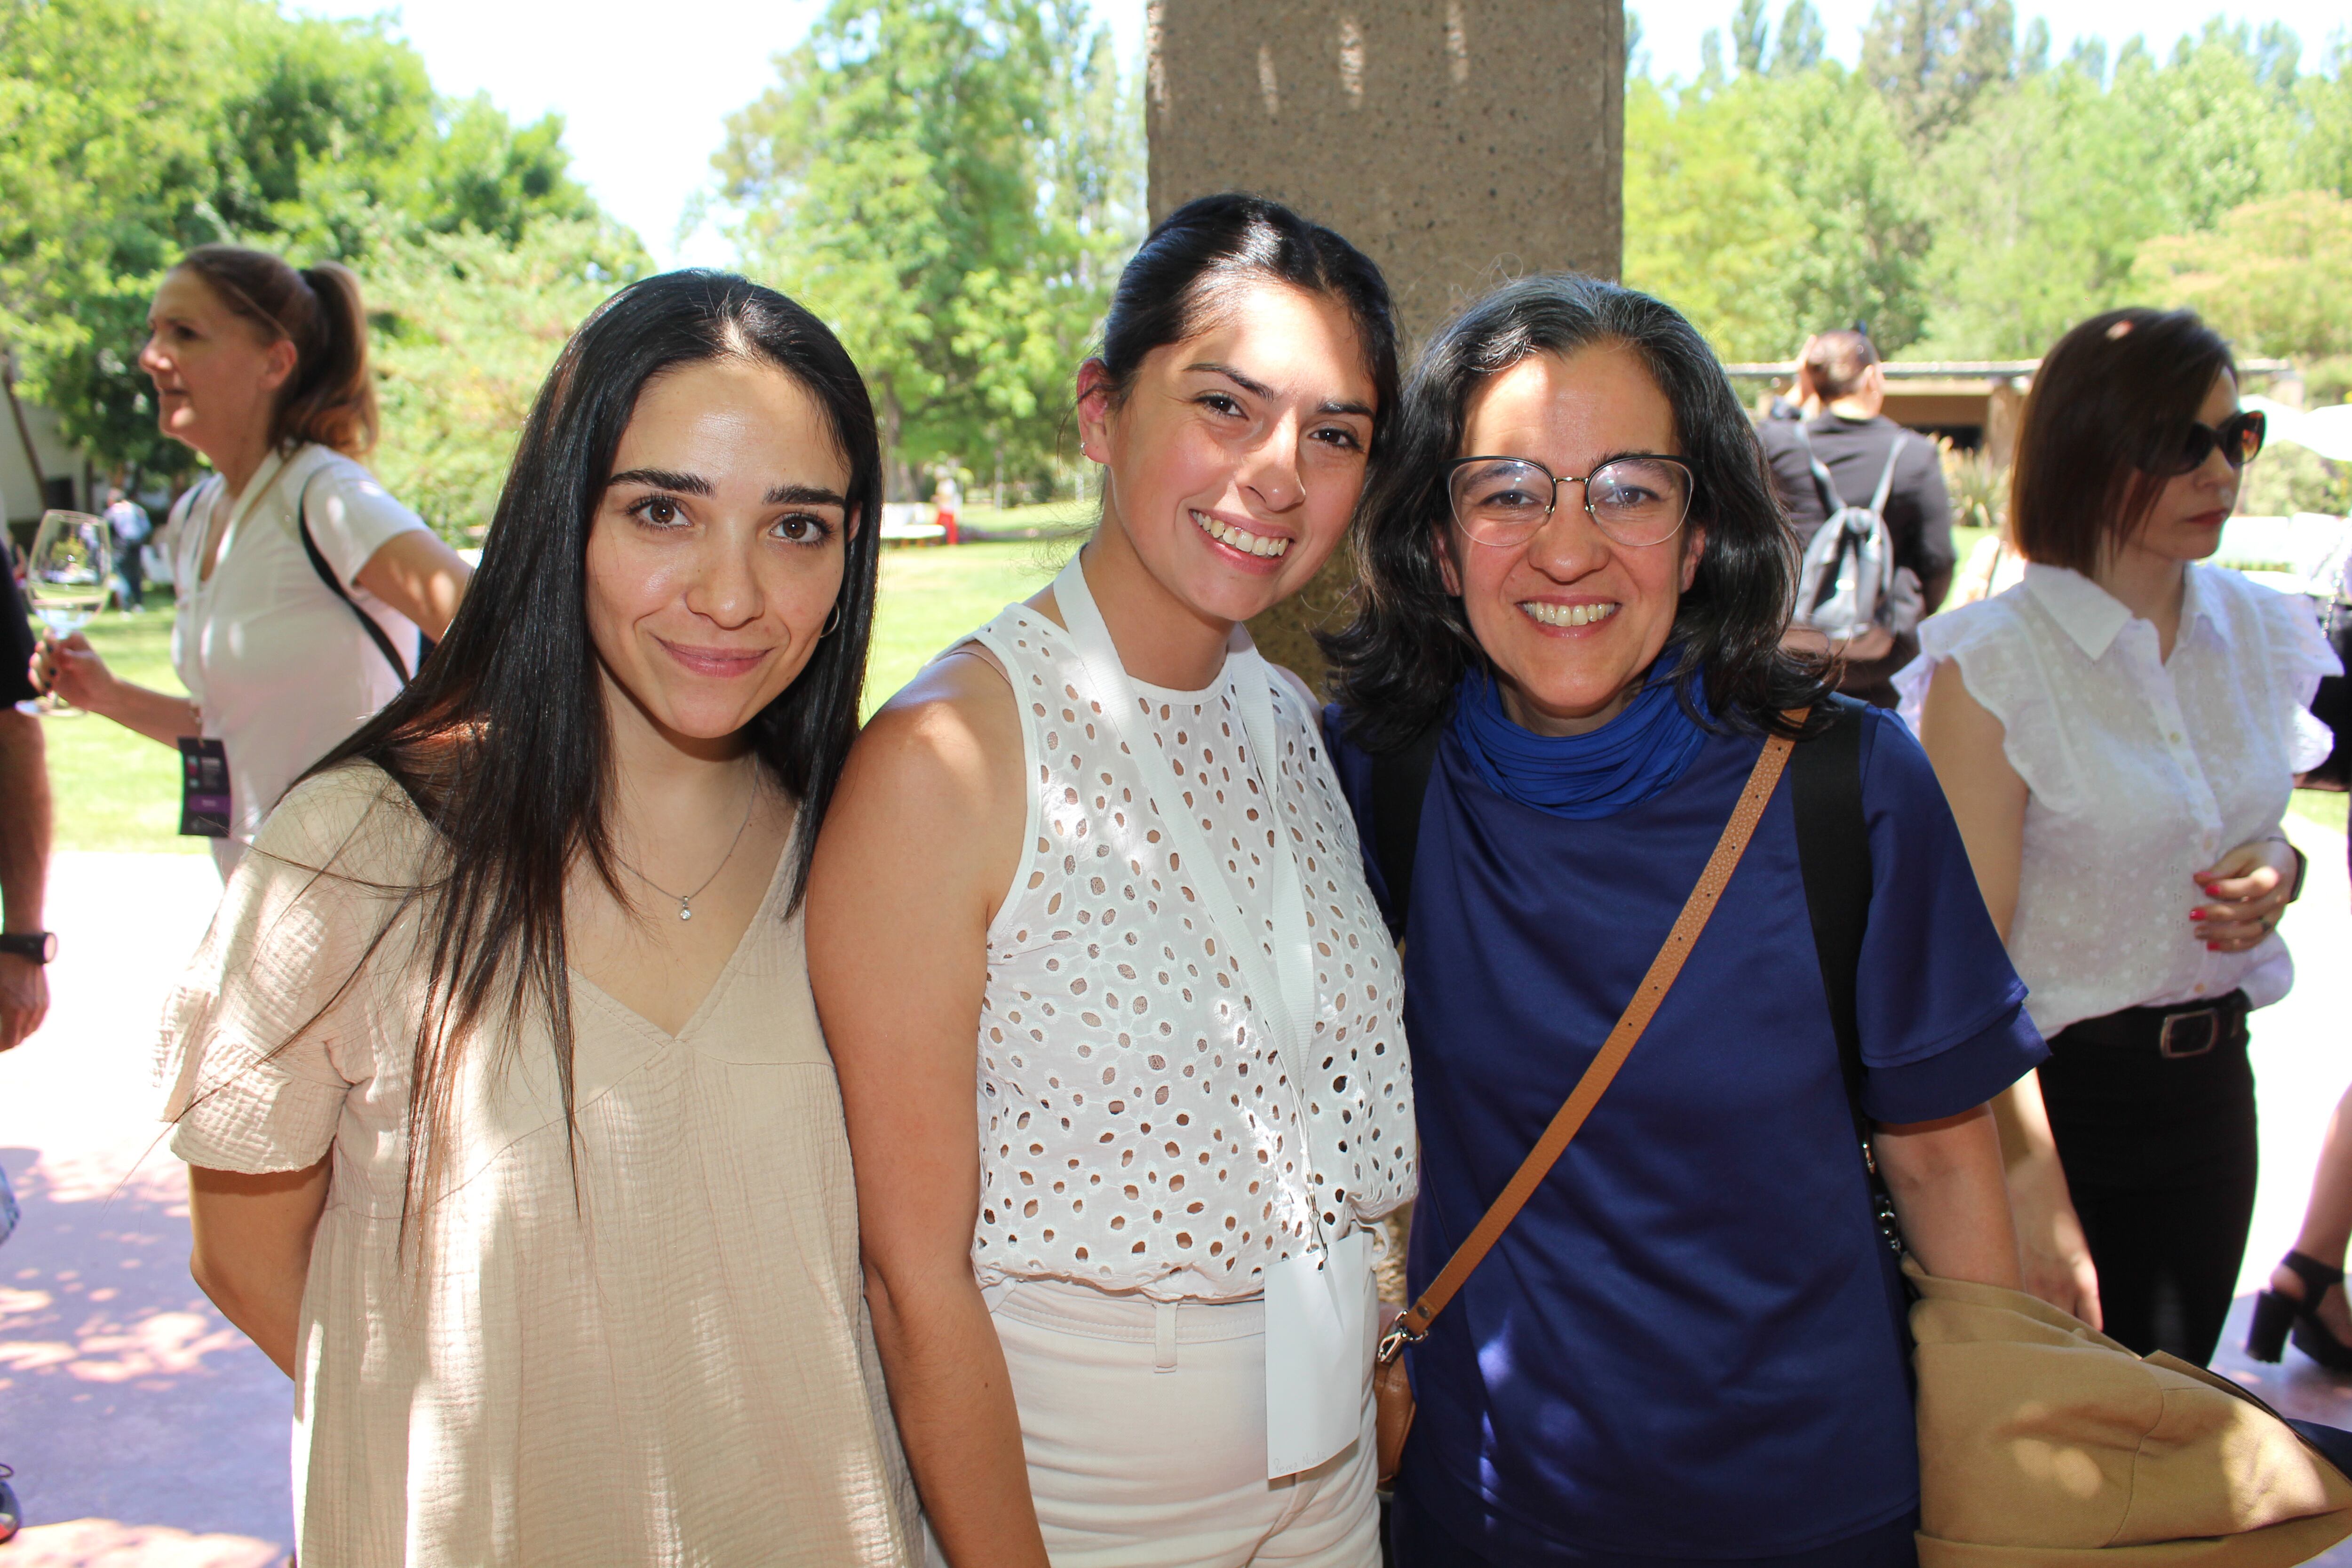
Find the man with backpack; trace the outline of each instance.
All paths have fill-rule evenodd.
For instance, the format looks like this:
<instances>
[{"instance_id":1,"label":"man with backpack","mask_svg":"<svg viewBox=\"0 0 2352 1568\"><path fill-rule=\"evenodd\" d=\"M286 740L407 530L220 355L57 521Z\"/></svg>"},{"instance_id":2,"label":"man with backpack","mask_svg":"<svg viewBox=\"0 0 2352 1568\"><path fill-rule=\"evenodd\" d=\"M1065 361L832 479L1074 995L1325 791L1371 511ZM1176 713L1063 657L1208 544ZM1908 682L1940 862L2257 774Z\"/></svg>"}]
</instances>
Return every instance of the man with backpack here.
<instances>
[{"instance_id":1,"label":"man with backpack","mask_svg":"<svg viewBox=\"0 0 2352 1568\"><path fill-rule=\"evenodd\" d=\"M1801 363L1801 378L1823 400L1821 415L1808 421L1768 421L1758 427L1778 493L1806 552L1798 611L1788 638L1790 646L1829 647L1846 660L1840 689L1884 708L1896 705L1891 678L1917 653L1916 624L1939 606L1949 588L1957 556L1950 534L1950 505L1937 450L1927 439L1883 416L1884 376L1874 347L1860 329L1824 331L1808 342ZM1834 516L1841 525L1834 532L1823 528Z\"/></svg>"}]
</instances>

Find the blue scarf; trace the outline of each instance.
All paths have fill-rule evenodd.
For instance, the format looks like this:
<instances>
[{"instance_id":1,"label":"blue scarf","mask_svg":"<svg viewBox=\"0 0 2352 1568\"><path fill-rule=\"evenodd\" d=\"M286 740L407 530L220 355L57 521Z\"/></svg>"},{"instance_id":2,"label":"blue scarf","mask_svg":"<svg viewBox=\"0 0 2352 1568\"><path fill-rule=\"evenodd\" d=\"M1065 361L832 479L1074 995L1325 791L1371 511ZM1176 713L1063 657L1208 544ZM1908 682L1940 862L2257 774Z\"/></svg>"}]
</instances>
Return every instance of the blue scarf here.
<instances>
[{"instance_id":1,"label":"blue scarf","mask_svg":"<svg viewBox=\"0 0 2352 1568\"><path fill-rule=\"evenodd\" d=\"M1559 737L1538 735L1511 721L1502 706L1498 686L1484 668L1466 674L1458 693L1451 729L1480 776L1494 791L1530 807L1575 821L1605 818L1657 796L1681 778L1706 742L1706 733L1677 704L1670 675L1679 651L1670 647L1649 669L1640 691L1625 710L1591 732ZM1704 692L1695 685L1694 697L1705 713Z\"/></svg>"}]
</instances>

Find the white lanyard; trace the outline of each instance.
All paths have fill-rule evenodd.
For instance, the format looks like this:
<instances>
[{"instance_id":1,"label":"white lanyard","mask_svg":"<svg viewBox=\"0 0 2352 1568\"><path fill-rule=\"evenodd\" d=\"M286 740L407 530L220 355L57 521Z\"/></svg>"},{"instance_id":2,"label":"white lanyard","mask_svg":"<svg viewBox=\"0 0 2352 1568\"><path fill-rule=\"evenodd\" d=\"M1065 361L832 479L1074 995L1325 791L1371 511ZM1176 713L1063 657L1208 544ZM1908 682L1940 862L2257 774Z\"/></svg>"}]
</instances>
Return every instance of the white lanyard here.
<instances>
[{"instance_id":1,"label":"white lanyard","mask_svg":"<svg viewBox=\"0 0 2352 1568\"><path fill-rule=\"evenodd\" d=\"M1276 734L1266 665L1239 628L1226 658L1257 777L1261 809L1276 842L1263 858L1273 905L1276 951L1270 963L1242 889L1244 871L1224 871L1200 823L1211 785L1196 761L1170 756L1171 787L1191 786L1190 805L1178 793L1158 815L1169 832L1173 860L1214 868L1226 898L1222 907L1197 869L1192 877L1271 1031L1293 1089L1297 1148L1308 1209L1308 1247L1264 1267L1266 1473L1272 1480L1322 1464L1360 1436L1360 1413L1372 1352L1369 1331L1370 1247L1360 1227L1332 1240L1325 1237L1316 1184L1306 1075L1317 1003L1306 913L1304 880L1276 795ZM1140 766L1158 749L1135 722L1143 710L1085 579L1081 558L1074 558L1054 583L1055 598L1112 729Z\"/></svg>"},{"instance_id":2,"label":"white lanyard","mask_svg":"<svg viewBox=\"0 0 2352 1568\"><path fill-rule=\"evenodd\" d=\"M1168 781L1179 789L1189 785L1194 801L1185 809L1181 794L1171 798L1174 809L1160 811L1178 856L1193 866L1215 868L1226 903L1209 909L1211 920L1242 969L1268 1026L1298 1100L1299 1140L1311 1211L1321 1207L1312 1183L1312 1148L1306 1123L1307 1068L1317 1005L1303 879L1278 798L1275 764L1278 742L1269 689L1271 671L1240 628L1227 660L1262 794L1262 809L1276 841L1263 861L1270 879L1275 952L1271 965L1243 889L1244 870L1226 871L1225 858L1212 847L1200 824L1211 785L1196 763L1184 759L1184 776ZM1075 556L1053 584L1055 598L1082 657L1087 679L1095 686L1120 738L1140 764L1159 749L1135 725L1145 706L1134 690L1085 580L1079 558Z\"/></svg>"}]
</instances>

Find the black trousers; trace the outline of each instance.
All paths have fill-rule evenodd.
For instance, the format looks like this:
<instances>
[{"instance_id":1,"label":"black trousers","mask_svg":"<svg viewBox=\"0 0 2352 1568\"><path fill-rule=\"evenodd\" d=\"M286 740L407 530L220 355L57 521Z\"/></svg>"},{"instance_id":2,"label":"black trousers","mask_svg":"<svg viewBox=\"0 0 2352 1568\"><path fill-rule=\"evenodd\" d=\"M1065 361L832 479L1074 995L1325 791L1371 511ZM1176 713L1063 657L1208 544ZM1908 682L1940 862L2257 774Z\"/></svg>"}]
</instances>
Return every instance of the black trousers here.
<instances>
[{"instance_id":1,"label":"black trousers","mask_svg":"<svg viewBox=\"0 0 2352 1568\"><path fill-rule=\"evenodd\" d=\"M2197 1020L2174 1031L2191 1046L2209 1029L2213 1038L2201 1054L2167 1057L2158 1044L2163 1012L2138 1008L2072 1026L2051 1040L2053 1055L2039 1073L2058 1152L2097 1273L2105 1331L2140 1354L2161 1349L2200 1366L2210 1363L2232 1300L2254 1204L2258 1163L2256 1111L2242 994L2222 1000L2218 1026Z\"/></svg>"}]
</instances>

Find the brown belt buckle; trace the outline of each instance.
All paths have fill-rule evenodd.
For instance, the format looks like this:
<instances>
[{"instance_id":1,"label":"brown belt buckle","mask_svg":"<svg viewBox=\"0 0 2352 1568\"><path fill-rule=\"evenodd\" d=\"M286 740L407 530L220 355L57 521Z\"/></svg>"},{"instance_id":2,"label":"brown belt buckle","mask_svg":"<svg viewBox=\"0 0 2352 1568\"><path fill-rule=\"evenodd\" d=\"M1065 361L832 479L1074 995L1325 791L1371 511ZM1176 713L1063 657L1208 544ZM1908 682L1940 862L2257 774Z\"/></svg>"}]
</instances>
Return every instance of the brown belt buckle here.
<instances>
[{"instance_id":1,"label":"brown belt buckle","mask_svg":"<svg viewBox=\"0 0 2352 1568\"><path fill-rule=\"evenodd\" d=\"M2212 1051L2220 1039L2221 1012L2219 1008L2208 1007L2168 1016L2162 1023L2158 1042L2160 1056L2170 1060L2200 1057ZM2202 1036L2193 1045L2186 1042L2194 1036L2192 1031L2181 1031L2179 1026L2203 1024Z\"/></svg>"}]
</instances>

